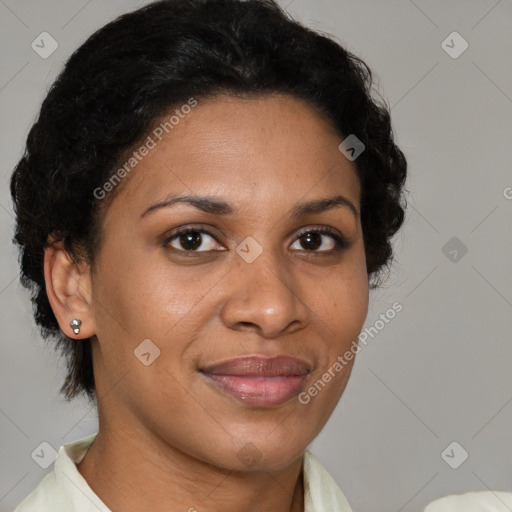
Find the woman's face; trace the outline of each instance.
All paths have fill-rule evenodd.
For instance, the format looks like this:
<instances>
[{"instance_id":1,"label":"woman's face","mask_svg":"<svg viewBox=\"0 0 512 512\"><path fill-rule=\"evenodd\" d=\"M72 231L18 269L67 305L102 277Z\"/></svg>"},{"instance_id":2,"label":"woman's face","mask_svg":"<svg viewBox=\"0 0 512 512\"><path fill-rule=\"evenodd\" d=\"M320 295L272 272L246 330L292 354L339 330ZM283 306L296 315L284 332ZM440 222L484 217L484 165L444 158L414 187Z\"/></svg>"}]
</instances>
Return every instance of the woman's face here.
<instances>
[{"instance_id":1,"label":"woman's face","mask_svg":"<svg viewBox=\"0 0 512 512\"><path fill-rule=\"evenodd\" d=\"M337 360L352 346L364 324L368 306L368 280L360 219L360 186L354 165L337 149L343 137L310 105L289 96L269 95L251 99L223 98L200 102L138 163L106 211L102 220L102 242L92 282L92 307L96 336L93 352L100 413L113 426L121 419L124 432L148 432L186 454L219 467L237 470L284 468L302 454L330 417L346 386L354 360L333 372ZM261 357L290 356L304 363L287 365L253 362L212 369L216 364L247 356ZM340 196L345 199L327 206L301 210L301 204ZM194 205L179 201L165 206L164 202L181 196L206 198ZM347 247L338 247L337 235L347 238ZM177 229L190 228L190 233L176 236ZM307 393L317 380L317 392Z\"/></svg>"}]
</instances>

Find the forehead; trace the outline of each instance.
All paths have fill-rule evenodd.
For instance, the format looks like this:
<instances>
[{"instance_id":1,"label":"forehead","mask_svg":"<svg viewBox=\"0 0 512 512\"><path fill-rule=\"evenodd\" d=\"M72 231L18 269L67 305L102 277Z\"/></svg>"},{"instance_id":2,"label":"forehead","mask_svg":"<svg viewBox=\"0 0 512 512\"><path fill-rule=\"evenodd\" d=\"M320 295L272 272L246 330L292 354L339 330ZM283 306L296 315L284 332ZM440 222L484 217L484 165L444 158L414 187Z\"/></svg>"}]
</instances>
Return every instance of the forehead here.
<instances>
[{"instance_id":1,"label":"forehead","mask_svg":"<svg viewBox=\"0 0 512 512\"><path fill-rule=\"evenodd\" d=\"M121 191L113 206L123 208L129 205L141 208L169 193L206 194L223 196L235 205L250 204L271 204L275 207L292 204L310 192L314 195L337 192L344 194L358 207L360 188L354 164L345 158L338 149L342 136L328 120L312 106L302 100L286 95L267 95L247 98L221 97L197 102L196 106L175 117L173 127L158 138L151 132L153 147L139 162ZM168 121L174 111L162 117L162 123Z\"/></svg>"}]
</instances>

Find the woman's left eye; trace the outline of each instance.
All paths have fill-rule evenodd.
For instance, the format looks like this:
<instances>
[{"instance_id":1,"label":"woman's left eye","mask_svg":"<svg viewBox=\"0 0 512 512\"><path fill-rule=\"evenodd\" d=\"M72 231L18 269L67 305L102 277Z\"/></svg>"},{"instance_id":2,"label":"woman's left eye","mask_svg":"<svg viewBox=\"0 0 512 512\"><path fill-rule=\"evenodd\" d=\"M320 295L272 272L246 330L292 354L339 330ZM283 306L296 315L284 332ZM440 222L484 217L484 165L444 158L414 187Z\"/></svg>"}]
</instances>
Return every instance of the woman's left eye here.
<instances>
[{"instance_id":1,"label":"woman's left eye","mask_svg":"<svg viewBox=\"0 0 512 512\"><path fill-rule=\"evenodd\" d=\"M349 244L347 239L330 228L323 227L325 228L307 229L302 231L298 236L294 244L299 243L302 247L298 249L310 252L335 252L347 248ZM322 238L331 238L326 244Z\"/></svg>"},{"instance_id":2,"label":"woman's left eye","mask_svg":"<svg viewBox=\"0 0 512 512\"><path fill-rule=\"evenodd\" d=\"M299 246L294 248L308 252L335 252L347 248L349 244L346 238L329 228L324 227L313 229L305 229L296 237L293 246L299 244ZM189 227L182 229L176 231L164 241L165 247L169 245L174 249L180 252L205 252L214 251L216 245L220 245L213 234L202 228Z\"/></svg>"}]
</instances>

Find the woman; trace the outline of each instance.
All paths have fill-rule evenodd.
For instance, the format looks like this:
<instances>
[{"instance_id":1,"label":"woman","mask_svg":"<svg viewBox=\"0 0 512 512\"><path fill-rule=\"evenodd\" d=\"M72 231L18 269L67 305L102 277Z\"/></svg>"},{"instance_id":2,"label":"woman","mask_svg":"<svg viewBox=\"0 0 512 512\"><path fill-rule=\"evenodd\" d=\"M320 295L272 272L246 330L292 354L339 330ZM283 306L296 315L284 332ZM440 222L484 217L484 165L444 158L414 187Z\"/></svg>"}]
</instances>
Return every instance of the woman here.
<instances>
[{"instance_id":1,"label":"woman","mask_svg":"<svg viewBox=\"0 0 512 512\"><path fill-rule=\"evenodd\" d=\"M71 57L43 103L40 114L29 134L26 151L12 175L11 188L17 219L15 239L21 250L22 283L33 290L35 317L45 337L53 338L68 359L68 374L61 390L69 401L83 392L98 409L99 433L61 447L54 468L16 510L20 512L75 510L230 511L349 511L350 505L328 473L307 449L329 419L346 386L354 360L354 348L367 315L369 289L377 287L392 258L391 239L404 222L406 159L394 142L388 107L371 97L372 74L365 64L336 42L293 21L272 0L164 0L125 15L94 33Z\"/></svg>"}]
</instances>

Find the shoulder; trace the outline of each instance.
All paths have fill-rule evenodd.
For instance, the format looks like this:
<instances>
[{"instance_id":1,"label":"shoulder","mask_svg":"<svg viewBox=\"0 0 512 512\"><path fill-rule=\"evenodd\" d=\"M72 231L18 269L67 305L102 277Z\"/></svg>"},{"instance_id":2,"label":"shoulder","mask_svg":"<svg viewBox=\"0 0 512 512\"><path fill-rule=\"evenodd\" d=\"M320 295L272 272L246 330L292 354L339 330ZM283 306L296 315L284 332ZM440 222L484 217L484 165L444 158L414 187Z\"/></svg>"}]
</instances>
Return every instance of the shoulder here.
<instances>
[{"instance_id":1,"label":"shoulder","mask_svg":"<svg viewBox=\"0 0 512 512\"><path fill-rule=\"evenodd\" d=\"M60 447L50 472L42 479L34 490L15 508L14 512L68 512L72 510L88 510L89 502L95 505L95 511L102 510L108 510L95 495L77 469L76 464L81 461L97 434L86 437Z\"/></svg>"},{"instance_id":2,"label":"shoulder","mask_svg":"<svg viewBox=\"0 0 512 512\"><path fill-rule=\"evenodd\" d=\"M478 492L471 492L446 496L438 499L429 504L424 510L424 512L510 512L512 509L512 492L488 491L480 491Z\"/></svg>"},{"instance_id":3,"label":"shoulder","mask_svg":"<svg viewBox=\"0 0 512 512\"><path fill-rule=\"evenodd\" d=\"M55 473L54 469L44 477L33 491L14 509L14 512L58 512L68 510L71 505L56 482Z\"/></svg>"}]
</instances>

